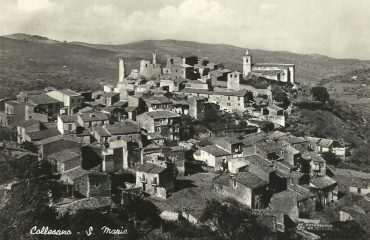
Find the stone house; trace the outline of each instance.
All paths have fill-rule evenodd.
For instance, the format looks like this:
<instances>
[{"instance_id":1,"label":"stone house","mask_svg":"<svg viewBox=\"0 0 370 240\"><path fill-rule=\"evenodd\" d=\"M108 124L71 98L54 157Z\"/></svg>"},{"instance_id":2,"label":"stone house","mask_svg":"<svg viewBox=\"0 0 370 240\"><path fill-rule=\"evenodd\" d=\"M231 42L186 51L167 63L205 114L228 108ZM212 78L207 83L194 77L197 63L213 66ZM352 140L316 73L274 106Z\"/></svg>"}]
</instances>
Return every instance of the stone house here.
<instances>
[{"instance_id":1,"label":"stone house","mask_svg":"<svg viewBox=\"0 0 370 240\"><path fill-rule=\"evenodd\" d=\"M74 184L73 189L75 193L84 197L103 197L110 196L111 192L111 183L109 175L105 173L101 172L87 172L87 173L81 176L74 178Z\"/></svg>"},{"instance_id":2,"label":"stone house","mask_svg":"<svg viewBox=\"0 0 370 240\"><path fill-rule=\"evenodd\" d=\"M29 120L23 121L18 124L17 125L17 143L20 144L26 141L27 136L27 132L35 132L40 131L41 127L41 123L40 122L36 120L31 119Z\"/></svg>"},{"instance_id":3,"label":"stone house","mask_svg":"<svg viewBox=\"0 0 370 240\"><path fill-rule=\"evenodd\" d=\"M349 188L349 191L352 193L363 195L366 195L370 193L370 179L354 177L352 181Z\"/></svg>"},{"instance_id":4,"label":"stone house","mask_svg":"<svg viewBox=\"0 0 370 240\"><path fill-rule=\"evenodd\" d=\"M287 190L274 194L271 199L269 207L274 211L281 212L287 215L294 221L301 217L307 217L311 213L315 211L315 200L316 202L315 195L310 190L302 186L296 185L290 185Z\"/></svg>"},{"instance_id":5,"label":"stone house","mask_svg":"<svg viewBox=\"0 0 370 240\"><path fill-rule=\"evenodd\" d=\"M155 95L148 98L143 98L143 100L145 104L145 110L143 111L148 111L165 110L170 110L172 102L171 100L164 96L159 95Z\"/></svg>"},{"instance_id":6,"label":"stone house","mask_svg":"<svg viewBox=\"0 0 370 240\"><path fill-rule=\"evenodd\" d=\"M100 99L96 101L98 102L105 105L106 106L111 106L120 101L120 94L116 92L106 92L102 94Z\"/></svg>"},{"instance_id":7,"label":"stone house","mask_svg":"<svg viewBox=\"0 0 370 240\"><path fill-rule=\"evenodd\" d=\"M78 124L77 119L77 115L58 115L57 122L57 127L60 133L63 134L72 134L77 132L77 128Z\"/></svg>"},{"instance_id":8,"label":"stone house","mask_svg":"<svg viewBox=\"0 0 370 240\"><path fill-rule=\"evenodd\" d=\"M302 172L310 174L312 176L325 176L326 174L326 162L318 153L311 151L305 151L307 152L303 152L301 156L302 160L301 165L302 166L301 170Z\"/></svg>"},{"instance_id":9,"label":"stone house","mask_svg":"<svg viewBox=\"0 0 370 240\"><path fill-rule=\"evenodd\" d=\"M80 126L86 128L84 129L90 128L96 126L108 125L110 121L109 116L106 114L99 112L85 112L87 113L82 113L78 114L77 119L78 122Z\"/></svg>"},{"instance_id":10,"label":"stone house","mask_svg":"<svg viewBox=\"0 0 370 240\"><path fill-rule=\"evenodd\" d=\"M331 202L334 202L338 200L338 182L333 179L327 176L319 176L313 178L310 183L311 189L311 191L315 193L316 195L317 203L321 206L323 207L327 205Z\"/></svg>"},{"instance_id":11,"label":"stone house","mask_svg":"<svg viewBox=\"0 0 370 240\"><path fill-rule=\"evenodd\" d=\"M211 145L199 149L199 156L195 156L196 160L202 161L203 162L208 166L214 168L215 171L221 170L224 171L228 169L228 163L232 158L232 154L229 152L221 148L216 145Z\"/></svg>"},{"instance_id":12,"label":"stone house","mask_svg":"<svg viewBox=\"0 0 370 240\"><path fill-rule=\"evenodd\" d=\"M35 113L44 115L49 119L56 119L57 115L61 112L60 111L64 106L64 102L58 99L54 98L50 96L45 93L42 94L29 96L26 100L28 104L30 109L29 111L32 112L32 116Z\"/></svg>"},{"instance_id":13,"label":"stone house","mask_svg":"<svg viewBox=\"0 0 370 240\"><path fill-rule=\"evenodd\" d=\"M127 121L123 122L118 122L114 124L110 125L97 126L93 128L93 135L97 142L106 144L112 141L121 140L136 142L137 144L141 145L141 136L140 131L136 123L132 121Z\"/></svg>"},{"instance_id":14,"label":"stone house","mask_svg":"<svg viewBox=\"0 0 370 240\"><path fill-rule=\"evenodd\" d=\"M47 92L46 94L51 97L63 103L63 107L62 111L66 114L71 114L76 113L78 108L82 108L81 107L83 103L83 97L78 93L69 89L63 89L59 90L56 90Z\"/></svg>"},{"instance_id":15,"label":"stone house","mask_svg":"<svg viewBox=\"0 0 370 240\"><path fill-rule=\"evenodd\" d=\"M239 157L243 155L243 142L242 140L235 137L223 137L215 139L215 144L224 149L234 155L232 156L234 157Z\"/></svg>"},{"instance_id":16,"label":"stone house","mask_svg":"<svg viewBox=\"0 0 370 240\"><path fill-rule=\"evenodd\" d=\"M71 148L69 149L65 149L61 151L52 154L48 156L48 161L54 166L56 171L60 174L73 170L82 166L82 154L80 148Z\"/></svg>"},{"instance_id":17,"label":"stone house","mask_svg":"<svg viewBox=\"0 0 370 240\"><path fill-rule=\"evenodd\" d=\"M142 191L154 196L162 198L166 198L170 192L174 190L174 181L175 181L173 173L171 169L164 163L161 165L153 164L155 163L145 162L136 169L136 186L142 188Z\"/></svg>"},{"instance_id":18,"label":"stone house","mask_svg":"<svg viewBox=\"0 0 370 240\"><path fill-rule=\"evenodd\" d=\"M179 140L180 138L179 134L180 130L180 115L171 111L158 110L158 111L147 112L137 116L137 120L142 128L146 129L148 133L153 133L157 132L164 136L168 139L173 140Z\"/></svg>"},{"instance_id":19,"label":"stone house","mask_svg":"<svg viewBox=\"0 0 370 240\"><path fill-rule=\"evenodd\" d=\"M253 209L261 209L266 207L269 200L267 196L267 192L268 182L253 174L248 172L240 172L233 176L228 174L219 175L212 180L213 186L216 192L217 192L226 198L230 197L243 204Z\"/></svg>"}]
</instances>

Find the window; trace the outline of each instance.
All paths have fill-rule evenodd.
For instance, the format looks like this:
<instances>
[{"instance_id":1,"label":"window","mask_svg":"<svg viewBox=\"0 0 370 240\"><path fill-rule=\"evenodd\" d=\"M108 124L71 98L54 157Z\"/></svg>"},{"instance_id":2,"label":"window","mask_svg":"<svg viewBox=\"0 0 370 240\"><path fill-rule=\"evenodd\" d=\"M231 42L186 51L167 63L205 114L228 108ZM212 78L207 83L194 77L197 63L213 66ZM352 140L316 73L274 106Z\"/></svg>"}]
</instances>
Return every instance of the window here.
<instances>
[{"instance_id":1,"label":"window","mask_svg":"<svg viewBox=\"0 0 370 240\"><path fill-rule=\"evenodd\" d=\"M78 98L77 101L80 102L80 98Z\"/></svg>"},{"instance_id":2,"label":"window","mask_svg":"<svg viewBox=\"0 0 370 240\"><path fill-rule=\"evenodd\" d=\"M71 101L72 105L74 103L74 99L72 99Z\"/></svg>"},{"instance_id":3,"label":"window","mask_svg":"<svg viewBox=\"0 0 370 240\"><path fill-rule=\"evenodd\" d=\"M227 103L227 106L231 106L231 104L229 103Z\"/></svg>"},{"instance_id":4,"label":"window","mask_svg":"<svg viewBox=\"0 0 370 240\"><path fill-rule=\"evenodd\" d=\"M117 136L117 140L121 140L121 136Z\"/></svg>"},{"instance_id":5,"label":"window","mask_svg":"<svg viewBox=\"0 0 370 240\"><path fill-rule=\"evenodd\" d=\"M68 130L71 131L72 129L72 124L68 124Z\"/></svg>"},{"instance_id":6,"label":"window","mask_svg":"<svg viewBox=\"0 0 370 240\"><path fill-rule=\"evenodd\" d=\"M95 186L96 187L100 187L100 183L96 183Z\"/></svg>"},{"instance_id":7,"label":"window","mask_svg":"<svg viewBox=\"0 0 370 240\"><path fill-rule=\"evenodd\" d=\"M230 100L230 96L228 96L228 100Z\"/></svg>"},{"instance_id":8,"label":"window","mask_svg":"<svg viewBox=\"0 0 370 240\"><path fill-rule=\"evenodd\" d=\"M236 189L237 187L237 182L234 178L233 184L233 188Z\"/></svg>"},{"instance_id":9,"label":"window","mask_svg":"<svg viewBox=\"0 0 370 240\"><path fill-rule=\"evenodd\" d=\"M357 192L359 194L361 194L361 189L362 188L358 187Z\"/></svg>"}]
</instances>

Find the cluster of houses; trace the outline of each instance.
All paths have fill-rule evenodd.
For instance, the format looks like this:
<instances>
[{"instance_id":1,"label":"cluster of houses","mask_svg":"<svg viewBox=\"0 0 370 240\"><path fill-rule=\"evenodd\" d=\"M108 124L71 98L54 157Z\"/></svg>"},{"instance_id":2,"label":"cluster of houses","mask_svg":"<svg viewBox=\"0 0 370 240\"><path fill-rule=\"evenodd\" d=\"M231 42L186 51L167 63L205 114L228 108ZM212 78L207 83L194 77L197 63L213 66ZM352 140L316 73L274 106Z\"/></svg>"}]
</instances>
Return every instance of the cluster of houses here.
<instances>
[{"instance_id":1,"label":"cluster of houses","mask_svg":"<svg viewBox=\"0 0 370 240\"><path fill-rule=\"evenodd\" d=\"M277 127L284 127L288 112L273 102L270 89L257 89L241 83L242 79L254 74L273 80L294 84L294 64L252 64L252 58L248 50L243 58L243 73L222 68L205 58L192 57L169 57L164 68L158 62L154 53L152 61L141 60L139 69L133 69L128 76L124 60L119 58L119 80L117 86L105 85L102 91L88 92L78 92L68 89L47 88L33 91L23 91L14 99L1 102L0 122L3 127L16 128L17 136L15 149L33 149L33 153L22 150L22 157L27 154L31 159L49 161L60 178L65 195L61 202L54 203L62 212L75 206L109 206L111 201L129 192L142 193L164 201L176 190L176 179L187 174L189 157L205 171L213 173L214 177L209 181L215 194L233 199L253 209L259 210L268 209L272 212L286 215L294 221L307 217L312 212L338 200L338 182L328 174L326 162L320 154L330 152L344 158L346 151L337 141L311 137L297 137L281 131L266 133L260 131L248 134L226 134L222 136L208 135L201 139L184 141L182 137L187 127L181 123L184 114L196 119L202 119L209 104L217 105L220 111L248 113L258 121L270 121ZM357 179L354 184L365 188L350 190L359 193L369 193L369 185ZM4 142L1 151L10 150Z\"/></svg>"}]
</instances>

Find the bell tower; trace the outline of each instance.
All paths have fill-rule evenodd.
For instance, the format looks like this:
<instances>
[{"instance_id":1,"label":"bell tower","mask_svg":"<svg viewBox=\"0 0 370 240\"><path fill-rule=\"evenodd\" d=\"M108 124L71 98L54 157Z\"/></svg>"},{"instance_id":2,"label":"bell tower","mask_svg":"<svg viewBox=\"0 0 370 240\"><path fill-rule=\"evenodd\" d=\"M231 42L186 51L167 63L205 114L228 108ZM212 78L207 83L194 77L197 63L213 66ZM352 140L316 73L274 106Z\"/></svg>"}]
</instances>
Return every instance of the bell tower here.
<instances>
[{"instance_id":1,"label":"bell tower","mask_svg":"<svg viewBox=\"0 0 370 240\"><path fill-rule=\"evenodd\" d=\"M252 55L250 54L248 49L247 48L245 55L243 57L243 77L245 77L252 72Z\"/></svg>"},{"instance_id":2,"label":"bell tower","mask_svg":"<svg viewBox=\"0 0 370 240\"><path fill-rule=\"evenodd\" d=\"M125 63L122 58L119 58L119 83L120 83L124 81L125 73Z\"/></svg>"}]
</instances>

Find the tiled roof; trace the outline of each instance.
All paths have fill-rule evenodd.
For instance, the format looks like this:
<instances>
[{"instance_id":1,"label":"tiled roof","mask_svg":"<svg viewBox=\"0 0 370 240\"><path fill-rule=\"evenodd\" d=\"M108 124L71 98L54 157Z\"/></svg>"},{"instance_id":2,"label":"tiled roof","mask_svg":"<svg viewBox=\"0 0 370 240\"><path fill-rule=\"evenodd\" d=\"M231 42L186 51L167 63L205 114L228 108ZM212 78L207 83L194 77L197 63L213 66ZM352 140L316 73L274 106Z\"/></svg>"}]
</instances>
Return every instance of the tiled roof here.
<instances>
[{"instance_id":1,"label":"tiled roof","mask_svg":"<svg viewBox=\"0 0 370 240\"><path fill-rule=\"evenodd\" d=\"M126 121L127 122L118 122L112 125L109 125L105 126L106 130L112 135L121 135L128 134L139 133L139 129L137 125L135 123Z\"/></svg>"},{"instance_id":2,"label":"tiled roof","mask_svg":"<svg viewBox=\"0 0 370 240\"><path fill-rule=\"evenodd\" d=\"M160 110L158 111L153 111L144 113L142 114L146 114L148 115L152 118L154 119L169 118L175 118L180 117L180 115L176 113L171 111Z\"/></svg>"},{"instance_id":3,"label":"tiled roof","mask_svg":"<svg viewBox=\"0 0 370 240\"><path fill-rule=\"evenodd\" d=\"M81 152L80 148L74 147L76 148L65 149L61 151L54 153L48 156L50 158L48 159L53 159L59 162L64 162L77 157L81 157Z\"/></svg>"},{"instance_id":4,"label":"tiled roof","mask_svg":"<svg viewBox=\"0 0 370 240\"><path fill-rule=\"evenodd\" d=\"M358 178L354 178L352 181L351 186L362 188L366 188L364 189L370 188L370 179L364 179Z\"/></svg>"},{"instance_id":5,"label":"tiled roof","mask_svg":"<svg viewBox=\"0 0 370 240\"><path fill-rule=\"evenodd\" d=\"M276 199L287 200L296 198L298 202L309 198L314 197L314 194L310 192L310 190L302 186L296 185L290 185L288 189L281 192L277 193L273 195L273 199Z\"/></svg>"},{"instance_id":6,"label":"tiled roof","mask_svg":"<svg viewBox=\"0 0 370 240\"><path fill-rule=\"evenodd\" d=\"M33 141L37 141L59 135L60 134L58 130L53 128L50 129L49 129L33 132L28 132L27 134L31 139Z\"/></svg>"},{"instance_id":7,"label":"tiled roof","mask_svg":"<svg viewBox=\"0 0 370 240\"><path fill-rule=\"evenodd\" d=\"M158 95L154 95L149 98L145 99L146 102L153 104L169 104L173 102L168 98L167 97Z\"/></svg>"},{"instance_id":8,"label":"tiled roof","mask_svg":"<svg viewBox=\"0 0 370 240\"><path fill-rule=\"evenodd\" d=\"M268 182L257 176L249 172L239 172L239 173L235 175L235 177L236 181L252 189L258 188L263 186L268 185Z\"/></svg>"},{"instance_id":9,"label":"tiled roof","mask_svg":"<svg viewBox=\"0 0 370 240\"><path fill-rule=\"evenodd\" d=\"M266 151L270 153L272 152L276 152L278 148L278 145L273 141L268 141L266 142L260 142L256 143L256 147L258 147L258 148Z\"/></svg>"},{"instance_id":10,"label":"tiled roof","mask_svg":"<svg viewBox=\"0 0 370 240\"><path fill-rule=\"evenodd\" d=\"M234 176L232 176L228 174L223 174L216 177L212 180L215 183L220 184L226 186L230 186L234 180L243 185L248 187L249 188L253 189L268 185L268 182L249 172L240 172Z\"/></svg>"},{"instance_id":11,"label":"tiled roof","mask_svg":"<svg viewBox=\"0 0 370 240\"><path fill-rule=\"evenodd\" d=\"M160 132L156 132L154 133L150 133L148 134L150 138L151 139L155 140L156 139L164 139L166 138L159 133Z\"/></svg>"},{"instance_id":12,"label":"tiled roof","mask_svg":"<svg viewBox=\"0 0 370 240\"><path fill-rule=\"evenodd\" d=\"M284 110L284 109L278 106L274 105L271 105L267 106L267 109L270 109L275 111L279 111Z\"/></svg>"},{"instance_id":13,"label":"tiled roof","mask_svg":"<svg viewBox=\"0 0 370 240\"><path fill-rule=\"evenodd\" d=\"M260 67L271 67L286 68L291 67L289 66L294 66L294 64L290 64L276 63L257 63L253 64L253 66Z\"/></svg>"},{"instance_id":14,"label":"tiled roof","mask_svg":"<svg viewBox=\"0 0 370 240\"><path fill-rule=\"evenodd\" d=\"M230 155L232 154L227 151L215 145L210 145L212 146L207 146L203 148L200 148L204 151L216 157Z\"/></svg>"},{"instance_id":15,"label":"tiled roof","mask_svg":"<svg viewBox=\"0 0 370 240\"><path fill-rule=\"evenodd\" d=\"M11 101L6 101L6 104L8 104L12 106L18 105L22 104L20 102L13 100L9 100Z\"/></svg>"},{"instance_id":16,"label":"tiled roof","mask_svg":"<svg viewBox=\"0 0 370 240\"><path fill-rule=\"evenodd\" d=\"M17 124L17 126L25 128L26 127L32 126L32 125L36 124L40 124L40 121L33 119L29 119L31 120L26 120L21 122Z\"/></svg>"},{"instance_id":17,"label":"tiled roof","mask_svg":"<svg viewBox=\"0 0 370 240\"><path fill-rule=\"evenodd\" d=\"M115 103L111 106L118 107L122 107L128 104L128 102L126 101L119 101Z\"/></svg>"},{"instance_id":18,"label":"tiled roof","mask_svg":"<svg viewBox=\"0 0 370 240\"><path fill-rule=\"evenodd\" d=\"M102 94L102 97L104 97L108 98L113 97L119 95L119 93L115 92L104 92L106 93Z\"/></svg>"},{"instance_id":19,"label":"tiled roof","mask_svg":"<svg viewBox=\"0 0 370 240\"><path fill-rule=\"evenodd\" d=\"M325 163L326 161L317 153L313 151L306 151L302 153L301 157L306 160L312 160L310 161L321 163Z\"/></svg>"},{"instance_id":20,"label":"tiled roof","mask_svg":"<svg viewBox=\"0 0 370 240\"><path fill-rule=\"evenodd\" d=\"M315 177L315 178L311 180L311 184L316 187L320 189L322 189L331 186L335 184L337 184L337 182L333 179L327 176L324 176L320 177Z\"/></svg>"},{"instance_id":21,"label":"tiled roof","mask_svg":"<svg viewBox=\"0 0 370 240\"><path fill-rule=\"evenodd\" d=\"M307 137L307 139L311 142L313 142L319 146L323 147L327 147L328 148L333 144L334 140L330 139L321 138L311 137Z\"/></svg>"},{"instance_id":22,"label":"tiled roof","mask_svg":"<svg viewBox=\"0 0 370 240\"><path fill-rule=\"evenodd\" d=\"M111 135L112 134L108 133L106 129L102 126L95 126L93 129L95 132L96 133L101 137L110 137Z\"/></svg>"},{"instance_id":23,"label":"tiled roof","mask_svg":"<svg viewBox=\"0 0 370 240\"><path fill-rule=\"evenodd\" d=\"M56 91L58 91L64 94L64 95L73 96L79 96L80 94L72 90L68 89L63 89L59 90Z\"/></svg>"},{"instance_id":24,"label":"tiled roof","mask_svg":"<svg viewBox=\"0 0 370 240\"><path fill-rule=\"evenodd\" d=\"M109 120L109 119L108 115L100 112L92 112L90 113L84 113L80 114L80 118L81 117L83 121L105 121Z\"/></svg>"},{"instance_id":25,"label":"tiled roof","mask_svg":"<svg viewBox=\"0 0 370 240\"><path fill-rule=\"evenodd\" d=\"M71 123L76 121L77 119L77 115L61 115L60 117L63 123Z\"/></svg>"},{"instance_id":26,"label":"tiled roof","mask_svg":"<svg viewBox=\"0 0 370 240\"><path fill-rule=\"evenodd\" d=\"M62 103L62 102L52 97L51 97L45 93L37 95L32 95L28 97L28 101L29 103L38 104L47 104L58 103Z\"/></svg>"},{"instance_id":27,"label":"tiled roof","mask_svg":"<svg viewBox=\"0 0 370 240\"><path fill-rule=\"evenodd\" d=\"M273 163L270 161L266 159L261 157L258 155L250 155L245 157L250 163L256 166L257 166L263 170L270 173L275 171L273 167Z\"/></svg>"},{"instance_id":28,"label":"tiled roof","mask_svg":"<svg viewBox=\"0 0 370 240\"><path fill-rule=\"evenodd\" d=\"M79 167L74 169L63 173L63 176L71 179L72 180L76 179L77 178L81 177L89 173L89 171L82 169L84 168Z\"/></svg>"},{"instance_id":29,"label":"tiled roof","mask_svg":"<svg viewBox=\"0 0 370 240\"><path fill-rule=\"evenodd\" d=\"M254 70L251 72L259 74L266 76L276 76L282 73L282 70Z\"/></svg>"},{"instance_id":30,"label":"tiled roof","mask_svg":"<svg viewBox=\"0 0 370 240\"><path fill-rule=\"evenodd\" d=\"M166 168L158 166L158 165L146 162L142 165L140 165L137 169L136 168L137 172L142 172L149 173L158 174L166 170Z\"/></svg>"}]
</instances>

